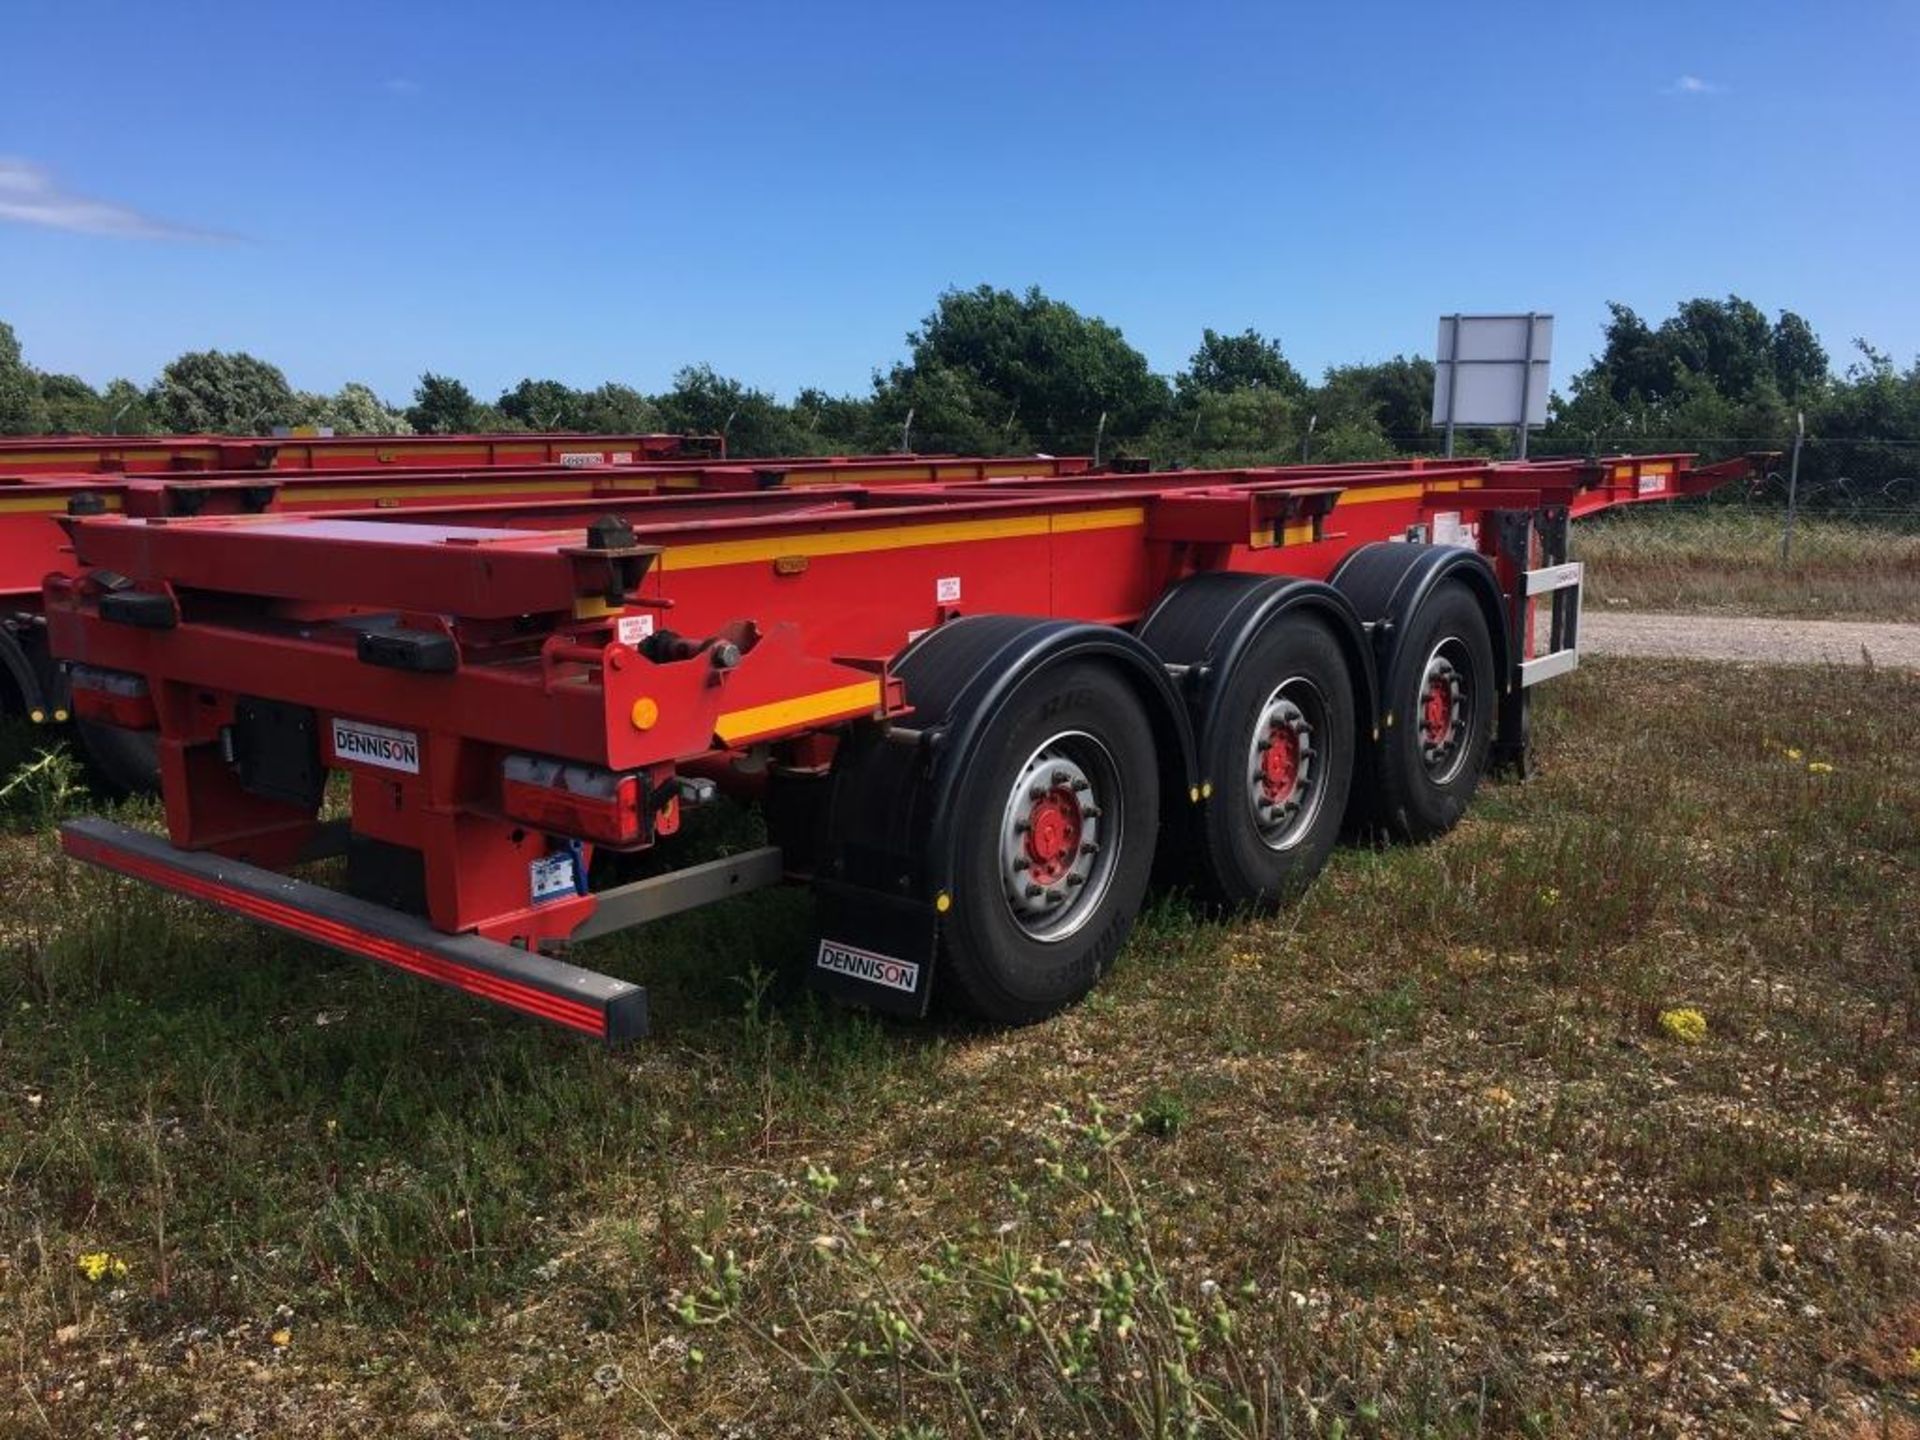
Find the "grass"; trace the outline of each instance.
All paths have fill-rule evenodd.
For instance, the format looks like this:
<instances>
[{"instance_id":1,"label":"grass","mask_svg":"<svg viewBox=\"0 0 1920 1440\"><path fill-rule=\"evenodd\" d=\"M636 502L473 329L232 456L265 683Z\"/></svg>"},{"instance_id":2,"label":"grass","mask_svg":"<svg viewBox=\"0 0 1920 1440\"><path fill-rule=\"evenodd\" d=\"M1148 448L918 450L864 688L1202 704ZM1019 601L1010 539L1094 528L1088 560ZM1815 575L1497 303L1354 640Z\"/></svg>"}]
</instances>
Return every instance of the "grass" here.
<instances>
[{"instance_id":1,"label":"grass","mask_svg":"<svg viewBox=\"0 0 1920 1440\"><path fill-rule=\"evenodd\" d=\"M1780 561L1783 512L1769 508L1633 506L1580 522L1574 529L1573 555L1587 563L1587 603L1655 611L1706 611L1775 616L1920 621L1920 516L1911 515L1876 523L1803 515L1796 523L1791 561Z\"/></svg>"},{"instance_id":2,"label":"grass","mask_svg":"<svg viewBox=\"0 0 1920 1440\"><path fill-rule=\"evenodd\" d=\"M588 956L654 986L659 1037L611 1055L419 985L60 863L31 805L0 836L10 886L0 967L0 1434L40 1434L985 1435L1534 1435L1708 1432L1913 1436L1920 1421L1920 754L1910 742L1920 677L1882 672L1612 662L1591 663L1542 697L1540 779L1489 787L1462 828L1431 847L1343 851L1303 903L1277 918L1213 924L1156 898L1114 976L1074 1013L1020 1032L898 1025L816 1005L784 978L805 950L805 896L772 892L686 917Z\"/></svg>"}]
</instances>

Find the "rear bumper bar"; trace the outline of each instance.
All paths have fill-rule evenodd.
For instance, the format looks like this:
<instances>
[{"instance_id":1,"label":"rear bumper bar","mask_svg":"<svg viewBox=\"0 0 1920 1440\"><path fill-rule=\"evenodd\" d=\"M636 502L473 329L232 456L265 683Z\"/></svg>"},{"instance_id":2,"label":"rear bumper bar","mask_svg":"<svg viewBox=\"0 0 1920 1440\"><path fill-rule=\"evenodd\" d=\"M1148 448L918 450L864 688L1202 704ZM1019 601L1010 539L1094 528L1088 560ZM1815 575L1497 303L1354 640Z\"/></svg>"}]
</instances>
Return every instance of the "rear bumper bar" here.
<instances>
[{"instance_id":1,"label":"rear bumper bar","mask_svg":"<svg viewBox=\"0 0 1920 1440\"><path fill-rule=\"evenodd\" d=\"M475 936L444 934L419 918L249 864L209 854L178 850L161 838L96 818L67 821L60 829L61 846L72 857L193 898L327 946L361 956L537 1018L613 1042L644 1036L649 1026L646 989L539 954Z\"/></svg>"}]
</instances>

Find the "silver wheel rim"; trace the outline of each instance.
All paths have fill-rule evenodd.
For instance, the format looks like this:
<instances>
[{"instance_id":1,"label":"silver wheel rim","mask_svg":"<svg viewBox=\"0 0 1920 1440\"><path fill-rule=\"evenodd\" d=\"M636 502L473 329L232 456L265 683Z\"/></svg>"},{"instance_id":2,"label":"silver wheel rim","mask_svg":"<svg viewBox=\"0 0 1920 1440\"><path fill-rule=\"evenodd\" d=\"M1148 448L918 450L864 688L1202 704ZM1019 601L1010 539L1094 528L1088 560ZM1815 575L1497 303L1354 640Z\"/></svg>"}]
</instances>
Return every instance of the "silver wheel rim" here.
<instances>
[{"instance_id":1,"label":"silver wheel rim","mask_svg":"<svg viewBox=\"0 0 1920 1440\"><path fill-rule=\"evenodd\" d=\"M1245 796L1257 836L1270 850L1283 851L1296 846L1312 827L1322 806L1326 707L1321 690L1306 677L1291 677L1275 688L1258 710L1247 750Z\"/></svg>"},{"instance_id":2,"label":"silver wheel rim","mask_svg":"<svg viewBox=\"0 0 1920 1440\"><path fill-rule=\"evenodd\" d=\"M1098 909L1110 885L1124 835L1124 805L1117 766L1104 742L1082 730L1058 733L1035 749L1017 772L1004 809L998 845L1004 896L1013 921L1031 938L1051 944L1077 933Z\"/></svg>"},{"instance_id":3,"label":"silver wheel rim","mask_svg":"<svg viewBox=\"0 0 1920 1440\"><path fill-rule=\"evenodd\" d=\"M1464 764L1472 729L1472 693L1468 657L1463 643L1457 638L1447 638L1434 647L1423 668L1416 704L1414 720L1423 764L1433 784L1444 785L1456 778ZM1440 714L1437 699L1446 696L1445 715Z\"/></svg>"}]
</instances>

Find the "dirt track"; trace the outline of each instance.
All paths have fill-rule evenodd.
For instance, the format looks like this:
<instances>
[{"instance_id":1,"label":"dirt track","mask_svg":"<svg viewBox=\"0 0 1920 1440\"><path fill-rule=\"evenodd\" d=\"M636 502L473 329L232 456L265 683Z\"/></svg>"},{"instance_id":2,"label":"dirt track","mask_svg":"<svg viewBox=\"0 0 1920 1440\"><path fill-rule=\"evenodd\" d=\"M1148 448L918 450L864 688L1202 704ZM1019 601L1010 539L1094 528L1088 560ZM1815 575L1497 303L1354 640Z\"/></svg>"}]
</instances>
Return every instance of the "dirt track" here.
<instances>
[{"instance_id":1,"label":"dirt track","mask_svg":"<svg viewBox=\"0 0 1920 1440\"><path fill-rule=\"evenodd\" d=\"M1707 659L1756 663L1872 665L1920 670L1920 624L1794 620L1770 618L1619 612L1585 609L1580 620L1581 650L1594 654Z\"/></svg>"}]
</instances>

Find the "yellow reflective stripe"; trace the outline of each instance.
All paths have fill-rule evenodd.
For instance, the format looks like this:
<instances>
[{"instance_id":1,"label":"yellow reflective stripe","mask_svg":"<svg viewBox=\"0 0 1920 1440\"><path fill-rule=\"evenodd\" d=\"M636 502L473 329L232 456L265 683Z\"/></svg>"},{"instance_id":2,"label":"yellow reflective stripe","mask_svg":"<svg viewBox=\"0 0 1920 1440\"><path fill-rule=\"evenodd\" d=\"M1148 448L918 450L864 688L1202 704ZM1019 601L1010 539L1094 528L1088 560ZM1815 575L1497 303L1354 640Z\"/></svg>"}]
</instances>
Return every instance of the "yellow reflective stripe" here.
<instances>
[{"instance_id":1,"label":"yellow reflective stripe","mask_svg":"<svg viewBox=\"0 0 1920 1440\"><path fill-rule=\"evenodd\" d=\"M68 507L68 497L56 498L37 497L31 498L0 498L0 514L65 514ZM116 494L107 494L100 497L104 500L106 511L119 511L122 507L121 497Z\"/></svg>"},{"instance_id":2,"label":"yellow reflective stripe","mask_svg":"<svg viewBox=\"0 0 1920 1440\"><path fill-rule=\"evenodd\" d=\"M1417 499L1427 493L1456 491L1481 488L1484 482L1478 477L1467 478L1439 479L1417 483L1344 490L1336 501L1336 507L1340 505L1374 503L1398 500Z\"/></svg>"},{"instance_id":3,"label":"yellow reflective stripe","mask_svg":"<svg viewBox=\"0 0 1920 1440\"><path fill-rule=\"evenodd\" d=\"M723 714L716 719L714 733L723 744L732 745L747 738L803 726L826 719L843 719L878 710L882 698L879 679L871 679L836 688Z\"/></svg>"},{"instance_id":4,"label":"yellow reflective stripe","mask_svg":"<svg viewBox=\"0 0 1920 1440\"><path fill-rule=\"evenodd\" d=\"M1133 506L1107 510L1060 513L1054 516L1052 528L1056 534L1145 524L1146 516L1145 507Z\"/></svg>"},{"instance_id":5,"label":"yellow reflective stripe","mask_svg":"<svg viewBox=\"0 0 1920 1440\"><path fill-rule=\"evenodd\" d=\"M667 546L655 566L664 572L764 561L787 556L815 557L862 553L1144 525L1145 508L1137 507L900 526L860 531L852 530Z\"/></svg>"}]
</instances>

